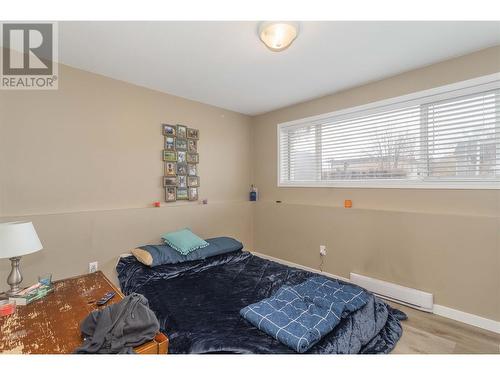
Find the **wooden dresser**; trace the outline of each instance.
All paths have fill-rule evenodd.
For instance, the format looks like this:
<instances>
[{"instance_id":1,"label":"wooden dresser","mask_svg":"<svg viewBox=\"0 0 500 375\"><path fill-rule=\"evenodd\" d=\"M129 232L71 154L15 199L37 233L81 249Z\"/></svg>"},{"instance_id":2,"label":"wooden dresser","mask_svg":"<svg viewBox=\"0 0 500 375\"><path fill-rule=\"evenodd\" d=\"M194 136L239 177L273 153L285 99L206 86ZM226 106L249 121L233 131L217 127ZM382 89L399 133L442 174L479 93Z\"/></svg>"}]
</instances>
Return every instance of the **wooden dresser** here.
<instances>
[{"instance_id":1,"label":"wooden dresser","mask_svg":"<svg viewBox=\"0 0 500 375\"><path fill-rule=\"evenodd\" d=\"M56 354L71 353L82 344L82 338L80 333L79 324L89 313L97 308L95 302L103 296L106 292L115 291L116 295L102 308L123 299L122 293L99 271L94 273L61 280L54 282L54 291L42 299L25 306L17 306L15 314L0 318L0 353L11 353ZM166 354L168 350L168 338L159 332L154 339L134 349L137 354Z\"/></svg>"}]
</instances>

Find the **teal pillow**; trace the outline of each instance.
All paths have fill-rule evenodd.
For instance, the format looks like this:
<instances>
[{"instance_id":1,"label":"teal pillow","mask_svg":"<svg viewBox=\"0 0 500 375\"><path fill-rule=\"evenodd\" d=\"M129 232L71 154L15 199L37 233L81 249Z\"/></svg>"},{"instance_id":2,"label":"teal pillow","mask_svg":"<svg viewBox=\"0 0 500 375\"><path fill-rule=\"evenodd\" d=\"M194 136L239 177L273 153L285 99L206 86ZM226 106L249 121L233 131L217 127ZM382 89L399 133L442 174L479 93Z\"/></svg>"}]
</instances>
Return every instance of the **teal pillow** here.
<instances>
[{"instance_id":1,"label":"teal pillow","mask_svg":"<svg viewBox=\"0 0 500 375\"><path fill-rule=\"evenodd\" d=\"M186 255L195 250L203 248L210 244L201 238L196 235L186 228L175 232L165 233L162 237L168 245L183 255Z\"/></svg>"}]
</instances>

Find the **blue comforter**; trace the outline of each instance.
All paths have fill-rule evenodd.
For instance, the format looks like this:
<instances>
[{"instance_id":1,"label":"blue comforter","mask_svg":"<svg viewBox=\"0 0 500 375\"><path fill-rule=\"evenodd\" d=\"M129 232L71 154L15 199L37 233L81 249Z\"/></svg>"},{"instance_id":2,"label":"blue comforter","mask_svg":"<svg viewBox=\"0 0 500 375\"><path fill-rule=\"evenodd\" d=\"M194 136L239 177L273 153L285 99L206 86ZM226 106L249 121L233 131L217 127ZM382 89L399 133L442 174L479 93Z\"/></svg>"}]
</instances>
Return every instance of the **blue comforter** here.
<instances>
[{"instance_id":1,"label":"blue comforter","mask_svg":"<svg viewBox=\"0 0 500 375\"><path fill-rule=\"evenodd\" d=\"M324 277L313 277L298 285L281 287L275 295L243 308L240 313L243 317L255 326L273 337L297 352L302 353L309 349L328 333L332 331L342 318L364 306L368 300L368 294L361 288L354 285L345 284L341 285L338 281L328 279Z\"/></svg>"},{"instance_id":2,"label":"blue comforter","mask_svg":"<svg viewBox=\"0 0 500 375\"><path fill-rule=\"evenodd\" d=\"M239 312L242 308L275 294L280 287L300 284L316 274L263 259L242 250L202 260L148 267L140 263L133 257L122 258L117 265L118 276L122 290L126 295L135 292L142 294L148 299L150 307L156 314L160 324L160 330L169 336L169 353L297 353L260 330L241 317ZM339 324L306 352L319 354L328 353L387 353L393 349L402 333L398 312L379 299L369 293L367 303L360 309L342 318ZM350 285L340 281L340 285Z\"/></svg>"}]
</instances>

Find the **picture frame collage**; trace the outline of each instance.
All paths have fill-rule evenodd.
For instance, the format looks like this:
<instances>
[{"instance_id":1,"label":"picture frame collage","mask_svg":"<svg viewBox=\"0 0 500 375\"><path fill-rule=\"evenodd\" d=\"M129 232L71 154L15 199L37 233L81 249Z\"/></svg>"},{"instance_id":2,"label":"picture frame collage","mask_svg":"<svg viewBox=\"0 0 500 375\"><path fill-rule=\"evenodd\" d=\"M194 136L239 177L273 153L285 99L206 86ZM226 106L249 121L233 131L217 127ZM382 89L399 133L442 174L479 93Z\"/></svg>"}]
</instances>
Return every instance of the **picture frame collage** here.
<instances>
[{"instance_id":1,"label":"picture frame collage","mask_svg":"<svg viewBox=\"0 0 500 375\"><path fill-rule=\"evenodd\" d=\"M198 171L199 156L198 152L199 130L178 124L176 125L162 124L162 133L164 137L164 148L163 152L164 170L163 185L165 189L165 202L174 202L178 200L198 201L199 197L199 191L200 181Z\"/></svg>"}]
</instances>

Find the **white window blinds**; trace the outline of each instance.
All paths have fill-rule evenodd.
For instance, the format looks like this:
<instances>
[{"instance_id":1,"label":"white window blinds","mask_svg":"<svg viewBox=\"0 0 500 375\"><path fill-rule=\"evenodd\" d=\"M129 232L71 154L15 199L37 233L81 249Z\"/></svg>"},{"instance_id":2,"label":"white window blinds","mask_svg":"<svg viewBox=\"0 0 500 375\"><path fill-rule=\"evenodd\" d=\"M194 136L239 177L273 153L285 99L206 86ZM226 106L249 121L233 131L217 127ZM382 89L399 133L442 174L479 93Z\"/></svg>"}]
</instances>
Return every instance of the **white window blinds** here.
<instances>
[{"instance_id":1,"label":"white window blinds","mask_svg":"<svg viewBox=\"0 0 500 375\"><path fill-rule=\"evenodd\" d=\"M500 89L494 89L457 96L449 95L444 99L429 101L429 96L422 100L414 100L378 108L336 116L332 114L326 117L278 125L279 151L279 185L318 186L328 185L353 186L408 186L452 183L459 188L462 183L481 185L485 181L496 187L500 177Z\"/></svg>"},{"instance_id":2,"label":"white window blinds","mask_svg":"<svg viewBox=\"0 0 500 375\"><path fill-rule=\"evenodd\" d=\"M424 108L426 113L428 158L427 175L433 178L444 178L449 177L461 179L468 178L499 178L500 154L500 133L499 90L433 103Z\"/></svg>"}]
</instances>

